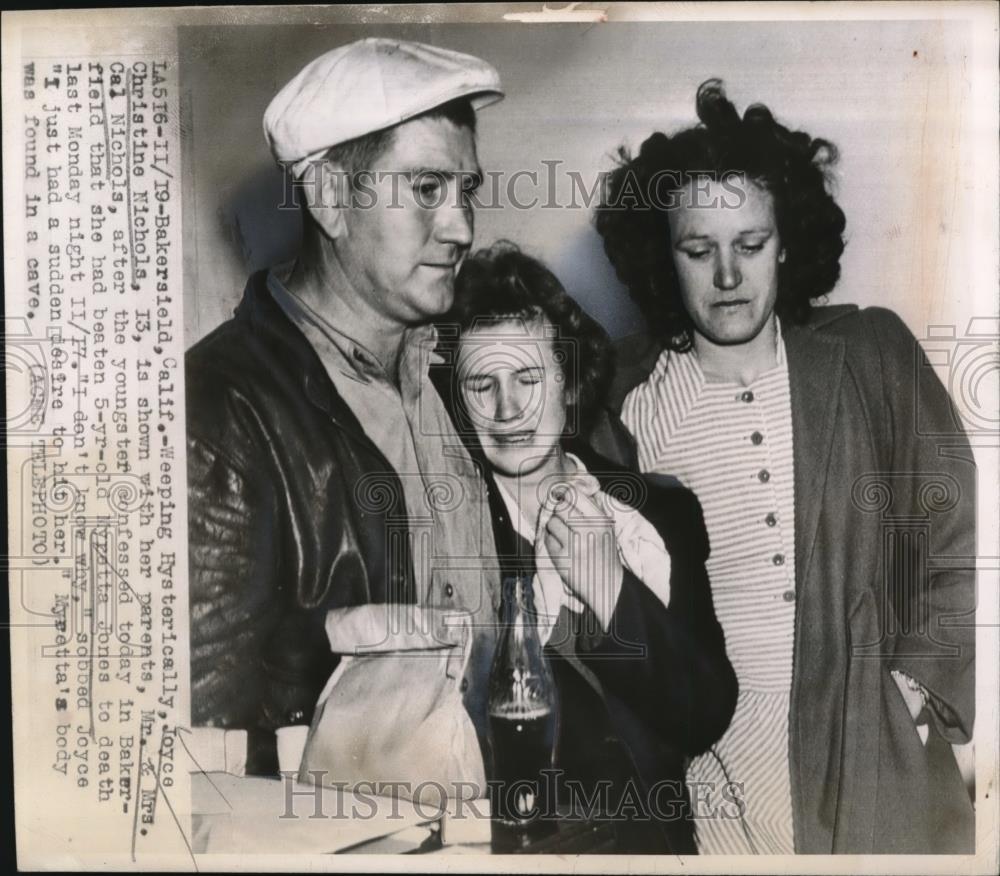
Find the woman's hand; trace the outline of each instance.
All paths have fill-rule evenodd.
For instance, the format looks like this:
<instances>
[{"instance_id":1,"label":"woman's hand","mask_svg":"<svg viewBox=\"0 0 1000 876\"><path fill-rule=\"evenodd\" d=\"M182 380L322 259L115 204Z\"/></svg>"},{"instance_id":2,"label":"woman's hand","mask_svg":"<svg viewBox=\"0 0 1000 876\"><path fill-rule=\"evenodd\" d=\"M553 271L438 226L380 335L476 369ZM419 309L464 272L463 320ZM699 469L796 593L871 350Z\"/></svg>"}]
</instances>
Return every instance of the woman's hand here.
<instances>
[{"instance_id":1,"label":"woman's hand","mask_svg":"<svg viewBox=\"0 0 1000 876\"><path fill-rule=\"evenodd\" d=\"M540 516L535 546L537 555L543 545L567 588L593 611L606 632L609 628L620 590L624 572L620 558L612 519L582 490L558 488L547 497Z\"/></svg>"}]
</instances>

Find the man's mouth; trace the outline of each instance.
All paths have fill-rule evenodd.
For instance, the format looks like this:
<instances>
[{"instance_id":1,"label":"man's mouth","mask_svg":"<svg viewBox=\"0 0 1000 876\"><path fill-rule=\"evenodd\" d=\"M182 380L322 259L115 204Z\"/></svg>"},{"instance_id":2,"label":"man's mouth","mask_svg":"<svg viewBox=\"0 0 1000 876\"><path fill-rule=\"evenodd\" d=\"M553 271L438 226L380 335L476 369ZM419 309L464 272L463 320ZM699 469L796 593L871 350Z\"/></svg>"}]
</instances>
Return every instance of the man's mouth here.
<instances>
[{"instance_id":1,"label":"man's mouth","mask_svg":"<svg viewBox=\"0 0 1000 876\"><path fill-rule=\"evenodd\" d=\"M717 302L712 305L714 307L726 309L739 307L750 303L750 299L734 299L730 300Z\"/></svg>"}]
</instances>

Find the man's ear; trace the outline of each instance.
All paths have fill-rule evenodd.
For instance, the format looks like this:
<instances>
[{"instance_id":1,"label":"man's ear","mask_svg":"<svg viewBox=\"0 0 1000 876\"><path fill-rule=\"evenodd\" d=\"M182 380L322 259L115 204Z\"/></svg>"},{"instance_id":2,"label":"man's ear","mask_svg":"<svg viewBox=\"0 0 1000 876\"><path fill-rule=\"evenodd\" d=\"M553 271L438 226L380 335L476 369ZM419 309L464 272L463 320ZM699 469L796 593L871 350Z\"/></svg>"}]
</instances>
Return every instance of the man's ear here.
<instances>
[{"instance_id":1,"label":"man's ear","mask_svg":"<svg viewBox=\"0 0 1000 876\"><path fill-rule=\"evenodd\" d=\"M346 171L338 165L328 161L322 161L314 164L306 170L301 182L303 194L311 217L331 240L343 236L346 232L344 214L349 205L350 185Z\"/></svg>"}]
</instances>

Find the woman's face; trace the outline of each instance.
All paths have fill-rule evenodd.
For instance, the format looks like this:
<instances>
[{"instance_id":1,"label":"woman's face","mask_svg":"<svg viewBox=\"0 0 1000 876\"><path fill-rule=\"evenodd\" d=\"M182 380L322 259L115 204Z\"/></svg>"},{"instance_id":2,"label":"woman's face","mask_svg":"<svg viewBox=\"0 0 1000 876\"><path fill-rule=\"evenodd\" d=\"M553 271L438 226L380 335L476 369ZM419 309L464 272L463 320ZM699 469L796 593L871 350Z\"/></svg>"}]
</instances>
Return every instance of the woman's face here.
<instances>
[{"instance_id":1,"label":"woman's face","mask_svg":"<svg viewBox=\"0 0 1000 876\"><path fill-rule=\"evenodd\" d=\"M553 340L556 329L543 317L526 320L513 319L471 329L462 336L456 362L459 391L489 464L500 474L516 478L537 472L557 463L560 455L559 444L566 422L566 397L564 373L557 359Z\"/></svg>"},{"instance_id":2,"label":"woman's face","mask_svg":"<svg viewBox=\"0 0 1000 876\"><path fill-rule=\"evenodd\" d=\"M743 345L753 343L773 315L777 296L779 265L783 256L777 231L773 199L769 193L754 183L728 179L724 184L715 182L696 192L692 185L685 190L681 205L668 214L672 252L684 305L694 324L697 339L715 345ZM737 203L733 203L734 192L743 194Z\"/></svg>"}]
</instances>

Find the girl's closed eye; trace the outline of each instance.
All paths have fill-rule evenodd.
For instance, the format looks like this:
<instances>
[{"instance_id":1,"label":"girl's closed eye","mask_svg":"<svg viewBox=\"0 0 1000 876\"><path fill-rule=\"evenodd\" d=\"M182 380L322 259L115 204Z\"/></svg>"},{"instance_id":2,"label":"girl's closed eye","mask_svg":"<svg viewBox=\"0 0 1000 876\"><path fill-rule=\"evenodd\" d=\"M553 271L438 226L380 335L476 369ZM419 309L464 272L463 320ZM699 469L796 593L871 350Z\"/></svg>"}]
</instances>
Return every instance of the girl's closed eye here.
<instances>
[{"instance_id":1,"label":"girl's closed eye","mask_svg":"<svg viewBox=\"0 0 1000 876\"><path fill-rule=\"evenodd\" d=\"M482 394L490 390L493 386L493 381L488 378L475 378L466 381L464 385L467 392L475 394Z\"/></svg>"}]
</instances>

